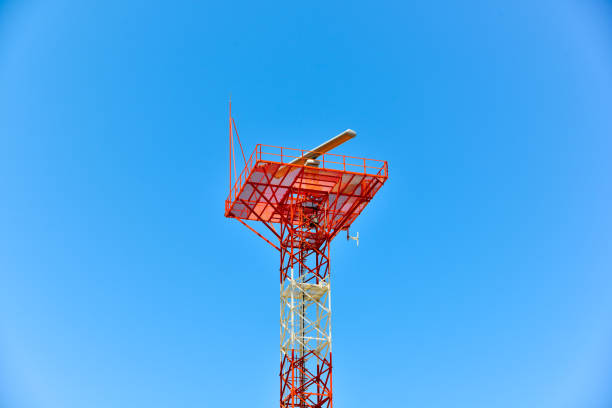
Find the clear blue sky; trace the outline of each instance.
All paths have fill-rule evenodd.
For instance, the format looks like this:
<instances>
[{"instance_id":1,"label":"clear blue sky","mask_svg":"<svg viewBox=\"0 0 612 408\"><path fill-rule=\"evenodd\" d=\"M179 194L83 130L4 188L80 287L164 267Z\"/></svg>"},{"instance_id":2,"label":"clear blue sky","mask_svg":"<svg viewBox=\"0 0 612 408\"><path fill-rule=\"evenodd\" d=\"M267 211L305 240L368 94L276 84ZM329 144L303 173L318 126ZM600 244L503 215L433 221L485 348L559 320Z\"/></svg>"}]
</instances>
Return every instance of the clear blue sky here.
<instances>
[{"instance_id":1,"label":"clear blue sky","mask_svg":"<svg viewBox=\"0 0 612 408\"><path fill-rule=\"evenodd\" d=\"M376 2L201 2L0 0L0 408L219 407L273 407L278 405L279 326L278 255L237 222L223 218L223 204L227 191L227 103L230 92L240 134L248 152L258 143L308 148L348 127L359 135L338 152L389 161L390 179L353 227L361 236L360 247L339 238L332 248L335 407L498 408L610 408L612 400L612 6L600 0L561 0Z\"/></svg>"}]
</instances>

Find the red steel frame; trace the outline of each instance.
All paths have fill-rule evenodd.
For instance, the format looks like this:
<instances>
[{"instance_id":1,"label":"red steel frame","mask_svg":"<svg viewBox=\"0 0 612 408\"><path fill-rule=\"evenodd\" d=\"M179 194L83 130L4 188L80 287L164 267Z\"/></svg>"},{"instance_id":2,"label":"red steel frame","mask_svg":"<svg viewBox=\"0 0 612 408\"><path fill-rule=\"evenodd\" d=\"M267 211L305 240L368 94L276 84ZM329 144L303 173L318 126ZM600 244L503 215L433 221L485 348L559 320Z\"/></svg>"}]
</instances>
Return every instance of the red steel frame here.
<instances>
[{"instance_id":1,"label":"red steel frame","mask_svg":"<svg viewBox=\"0 0 612 408\"><path fill-rule=\"evenodd\" d=\"M280 407L332 407L332 378L331 331L329 335L329 344L326 338L318 338L313 347L309 347L306 325L308 316L315 321L321 314L321 309L327 305L306 302L306 296L314 294L310 291L292 290L294 296L302 299L295 299L297 321L293 335L297 337L296 341L286 340L298 347L286 347L281 336L280 389ZM280 280L282 293L284 288L291 288L293 281L293 287L329 289L329 260L330 246L328 221L324 213L324 196L315 196L298 190L290 192L289 203L290 219L298 219L296 224L281 222ZM320 325L309 332L331 329ZM305 309L311 309L313 305L318 310L309 312Z\"/></svg>"},{"instance_id":2,"label":"red steel frame","mask_svg":"<svg viewBox=\"0 0 612 408\"><path fill-rule=\"evenodd\" d=\"M230 102L230 178L229 195L225 203L225 216L236 219L280 252L281 321L280 407L301 408L332 407L331 297L330 274L330 243L339 232L347 229L388 178L387 162L326 153L319 157L318 162L307 165L288 164L295 158L302 157L310 151L258 144L247 161L245 157L231 112ZM241 173L237 174L234 154L233 131L238 140L245 166ZM268 233L269 239L247 223L250 219L263 225Z\"/></svg>"}]
</instances>

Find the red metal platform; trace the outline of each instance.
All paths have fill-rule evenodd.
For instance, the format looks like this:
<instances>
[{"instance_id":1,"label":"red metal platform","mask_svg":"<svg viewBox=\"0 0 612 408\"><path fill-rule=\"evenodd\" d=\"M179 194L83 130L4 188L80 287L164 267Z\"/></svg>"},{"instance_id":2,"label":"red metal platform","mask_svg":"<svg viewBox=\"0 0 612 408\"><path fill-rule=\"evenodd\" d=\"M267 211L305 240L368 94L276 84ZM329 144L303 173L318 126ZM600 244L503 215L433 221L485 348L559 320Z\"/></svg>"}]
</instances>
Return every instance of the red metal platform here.
<instances>
[{"instance_id":1,"label":"red metal platform","mask_svg":"<svg viewBox=\"0 0 612 408\"><path fill-rule=\"evenodd\" d=\"M312 196L317 202L326 201L326 224L329 233L348 228L388 178L388 166L386 161L368 159L328 153L323 154L316 160L306 160L303 156L312 151L258 144L248 160L245 167L231 189L225 204L225 215L229 217L271 223L285 223L296 225L300 222L296 217L292 217L289 210L293 195Z\"/></svg>"}]
</instances>

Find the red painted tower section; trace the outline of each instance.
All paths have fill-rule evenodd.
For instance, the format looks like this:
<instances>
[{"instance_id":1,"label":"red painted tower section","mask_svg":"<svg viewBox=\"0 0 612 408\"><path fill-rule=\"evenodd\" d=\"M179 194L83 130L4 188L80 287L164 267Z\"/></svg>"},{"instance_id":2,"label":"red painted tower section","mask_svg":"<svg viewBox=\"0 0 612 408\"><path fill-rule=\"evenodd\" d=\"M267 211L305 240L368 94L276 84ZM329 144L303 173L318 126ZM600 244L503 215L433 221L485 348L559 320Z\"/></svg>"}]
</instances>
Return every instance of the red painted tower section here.
<instances>
[{"instance_id":1,"label":"red painted tower section","mask_svg":"<svg viewBox=\"0 0 612 408\"><path fill-rule=\"evenodd\" d=\"M330 242L341 232L347 230L388 178L388 162L326 153L330 148L343 142L334 143L334 139L315 150L304 150L258 144L248 159L242 154L245 164L240 174L236 173L233 137L234 132L241 148L230 106L230 191L225 203L225 217L236 219L280 252L279 274L281 307L280 382L280 407L303 408L333 407L332 374L330 249ZM251 220L264 227L262 232L248 224Z\"/></svg>"}]
</instances>

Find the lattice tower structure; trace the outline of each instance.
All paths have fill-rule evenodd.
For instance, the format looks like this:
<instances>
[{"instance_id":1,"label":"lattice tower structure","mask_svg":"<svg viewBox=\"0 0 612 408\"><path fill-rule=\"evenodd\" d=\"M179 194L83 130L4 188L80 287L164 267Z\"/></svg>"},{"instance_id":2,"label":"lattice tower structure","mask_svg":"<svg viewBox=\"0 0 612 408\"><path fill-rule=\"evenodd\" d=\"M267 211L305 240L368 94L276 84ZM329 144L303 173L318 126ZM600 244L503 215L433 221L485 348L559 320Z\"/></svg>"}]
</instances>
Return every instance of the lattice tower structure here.
<instances>
[{"instance_id":1,"label":"lattice tower structure","mask_svg":"<svg viewBox=\"0 0 612 408\"><path fill-rule=\"evenodd\" d=\"M333 406L332 375L332 355L330 243L341 231L346 231L374 196L388 178L387 162L319 152L313 156L313 151L263 145L257 145L240 174L232 178L232 168L235 164L232 131L237 135L236 125L230 115L230 192L225 204L225 217L236 219L276 249L280 255L280 408L320 408ZM264 232L259 231L247 221L254 221L266 228Z\"/></svg>"}]
</instances>

